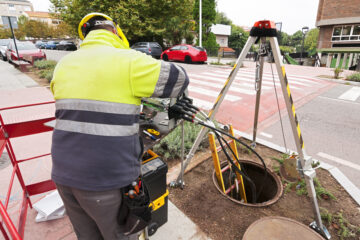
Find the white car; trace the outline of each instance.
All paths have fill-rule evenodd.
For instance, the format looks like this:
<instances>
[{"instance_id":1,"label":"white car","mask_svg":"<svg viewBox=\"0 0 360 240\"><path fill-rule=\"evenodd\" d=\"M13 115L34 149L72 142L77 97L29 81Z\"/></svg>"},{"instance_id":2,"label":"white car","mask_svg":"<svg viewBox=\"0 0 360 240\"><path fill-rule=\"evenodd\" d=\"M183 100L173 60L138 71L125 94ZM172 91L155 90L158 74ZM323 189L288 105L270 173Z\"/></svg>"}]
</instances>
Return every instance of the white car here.
<instances>
[{"instance_id":1,"label":"white car","mask_svg":"<svg viewBox=\"0 0 360 240\"><path fill-rule=\"evenodd\" d=\"M7 45L8 45L10 41L14 41L11 39L0 39L0 53L2 60L6 61L7 59L6 55Z\"/></svg>"}]
</instances>

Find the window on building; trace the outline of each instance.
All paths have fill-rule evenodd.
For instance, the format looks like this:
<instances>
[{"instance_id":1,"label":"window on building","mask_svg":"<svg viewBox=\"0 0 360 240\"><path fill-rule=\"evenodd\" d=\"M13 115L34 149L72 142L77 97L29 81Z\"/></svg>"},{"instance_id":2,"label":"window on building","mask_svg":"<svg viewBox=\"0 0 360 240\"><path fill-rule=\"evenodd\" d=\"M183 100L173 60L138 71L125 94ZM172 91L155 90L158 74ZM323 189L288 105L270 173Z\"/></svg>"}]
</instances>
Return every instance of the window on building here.
<instances>
[{"instance_id":1,"label":"window on building","mask_svg":"<svg viewBox=\"0 0 360 240\"><path fill-rule=\"evenodd\" d=\"M9 5L9 10L12 11L16 11L15 5L13 4L9 4L8 7Z\"/></svg>"},{"instance_id":2,"label":"window on building","mask_svg":"<svg viewBox=\"0 0 360 240\"><path fill-rule=\"evenodd\" d=\"M355 25L353 31L352 35L360 35L360 25Z\"/></svg>"},{"instance_id":3,"label":"window on building","mask_svg":"<svg viewBox=\"0 0 360 240\"><path fill-rule=\"evenodd\" d=\"M24 9L24 11L31 11L31 7L29 6L25 6Z\"/></svg>"},{"instance_id":4,"label":"window on building","mask_svg":"<svg viewBox=\"0 0 360 240\"><path fill-rule=\"evenodd\" d=\"M345 26L335 26L333 30L332 41L356 41L360 40L360 25L347 25Z\"/></svg>"}]
</instances>

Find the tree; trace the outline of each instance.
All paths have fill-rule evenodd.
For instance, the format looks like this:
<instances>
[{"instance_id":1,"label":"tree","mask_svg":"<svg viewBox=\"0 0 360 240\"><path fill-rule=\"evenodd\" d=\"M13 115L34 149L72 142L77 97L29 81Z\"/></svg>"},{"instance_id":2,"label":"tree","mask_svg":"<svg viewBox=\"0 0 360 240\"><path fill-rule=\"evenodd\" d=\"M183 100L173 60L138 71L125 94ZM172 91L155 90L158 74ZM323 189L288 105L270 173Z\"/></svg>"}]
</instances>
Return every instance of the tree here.
<instances>
[{"instance_id":1,"label":"tree","mask_svg":"<svg viewBox=\"0 0 360 240\"><path fill-rule=\"evenodd\" d=\"M300 52L301 50L302 44L303 34L301 30L300 30L296 32L291 36L290 45L291 46L295 47L297 52Z\"/></svg>"},{"instance_id":2,"label":"tree","mask_svg":"<svg viewBox=\"0 0 360 240\"><path fill-rule=\"evenodd\" d=\"M225 13L221 12L216 12L216 14L215 23L217 24L232 25L232 21L228 18L227 17Z\"/></svg>"},{"instance_id":3,"label":"tree","mask_svg":"<svg viewBox=\"0 0 360 240\"><path fill-rule=\"evenodd\" d=\"M231 28L231 34L229 37L229 47L231 48L238 49L242 49L244 46L249 36L249 33L244 31L243 28L233 24Z\"/></svg>"},{"instance_id":4,"label":"tree","mask_svg":"<svg viewBox=\"0 0 360 240\"><path fill-rule=\"evenodd\" d=\"M203 46L208 49L214 48L218 48L219 46L216 42L216 38L214 34L210 31L211 26L215 23L216 17L216 4L215 0L202 0L202 32ZM193 16L196 21L198 21L199 17L199 0L195 0L195 2L193 10ZM196 29L198 33L199 31L199 22L197 22Z\"/></svg>"},{"instance_id":5,"label":"tree","mask_svg":"<svg viewBox=\"0 0 360 240\"><path fill-rule=\"evenodd\" d=\"M309 52L312 52L316 50L319 33L319 29L317 28L313 28L315 29L311 29L307 34L305 38L304 45L304 49Z\"/></svg>"},{"instance_id":6,"label":"tree","mask_svg":"<svg viewBox=\"0 0 360 240\"><path fill-rule=\"evenodd\" d=\"M123 1L103 0L95 0L91 1L85 0L50 0L54 7L54 11L59 12L60 18L71 26L75 30L83 17L87 14L93 12L101 12L110 16L117 21L119 25L131 43L139 41L157 41L162 45L164 36L168 37L171 42L176 42L185 37L187 33L191 30L191 25L187 22L192 19L191 15L194 0L132 0ZM176 25L178 28L175 34L169 32L175 29Z\"/></svg>"}]
</instances>

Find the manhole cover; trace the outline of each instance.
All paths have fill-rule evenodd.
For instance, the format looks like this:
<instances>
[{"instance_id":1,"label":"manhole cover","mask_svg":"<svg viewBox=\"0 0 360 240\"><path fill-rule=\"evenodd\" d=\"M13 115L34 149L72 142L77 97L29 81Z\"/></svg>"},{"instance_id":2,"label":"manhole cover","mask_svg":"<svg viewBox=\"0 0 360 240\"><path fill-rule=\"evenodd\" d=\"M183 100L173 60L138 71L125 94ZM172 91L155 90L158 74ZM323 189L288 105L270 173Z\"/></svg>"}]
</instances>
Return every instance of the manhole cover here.
<instances>
[{"instance_id":1,"label":"manhole cover","mask_svg":"<svg viewBox=\"0 0 360 240\"><path fill-rule=\"evenodd\" d=\"M287 218L276 216L266 217L256 221L248 227L242 239L243 240L273 240L277 239L286 240L323 240L323 238L309 227L306 226L294 220Z\"/></svg>"},{"instance_id":2,"label":"manhole cover","mask_svg":"<svg viewBox=\"0 0 360 240\"><path fill-rule=\"evenodd\" d=\"M9 164L10 166L11 161L10 163L10 157L9 159L8 153L5 152L1 155L0 160L0 170L6 168Z\"/></svg>"}]
</instances>

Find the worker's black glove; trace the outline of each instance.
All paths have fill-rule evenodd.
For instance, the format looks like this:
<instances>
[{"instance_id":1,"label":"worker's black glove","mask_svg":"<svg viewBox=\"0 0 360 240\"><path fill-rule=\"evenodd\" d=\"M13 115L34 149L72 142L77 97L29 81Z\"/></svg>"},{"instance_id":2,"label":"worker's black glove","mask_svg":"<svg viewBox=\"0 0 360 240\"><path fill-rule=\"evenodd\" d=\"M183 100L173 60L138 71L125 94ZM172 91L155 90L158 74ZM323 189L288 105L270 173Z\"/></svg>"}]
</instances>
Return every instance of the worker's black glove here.
<instances>
[{"instance_id":1,"label":"worker's black glove","mask_svg":"<svg viewBox=\"0 0 360 240\"><path fill-rule=\"evenodd\" d=\"M179 103L177 102L168 109L168 115L169 119L173 119L177 120L182 118L184 114L181 105L177 104Z\"/></svg>"},{"instance_id":2,"label":"worker's black glove","mask_svg":"<svg viewBox=\"0 0 360 240\"><path fill-rule=\"evenodd\" d=\"M171 119L175 118L176 120L178 119L182 119L193 122L193 120L195 116L196 113L199 109L192 105L193 100L189 98L184 95L182 98L178 98L176 103L170 107L168 111L169 119Z\"/></svg>"}]
</instances>

